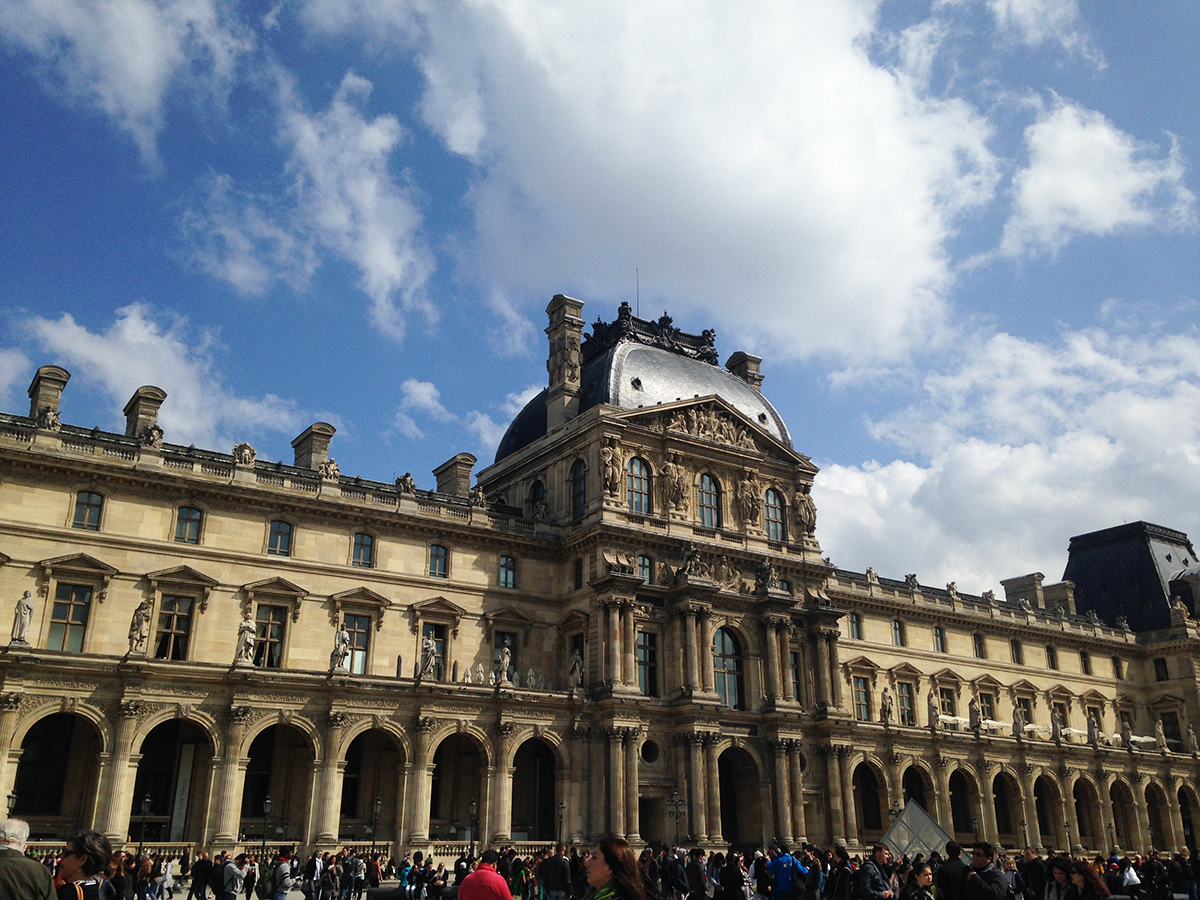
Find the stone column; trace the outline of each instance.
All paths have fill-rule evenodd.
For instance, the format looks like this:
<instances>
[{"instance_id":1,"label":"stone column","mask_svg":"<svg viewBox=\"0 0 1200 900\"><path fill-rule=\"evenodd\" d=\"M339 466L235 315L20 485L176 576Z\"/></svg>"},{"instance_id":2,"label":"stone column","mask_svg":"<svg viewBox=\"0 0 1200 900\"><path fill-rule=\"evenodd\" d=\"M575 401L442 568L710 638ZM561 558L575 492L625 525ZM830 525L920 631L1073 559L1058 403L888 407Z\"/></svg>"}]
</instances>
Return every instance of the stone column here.
<instances>
[{"instance_id":1,"label":"stone column","mask_svg":"<svg viewBox=\"0 0 1200 900\"><path fill-rule=\"evenodd\" d=\"M1137 846L1145 853L1149 853L1152 846L1152 836L1144 788L1142 782L1142 773L1135 771L1133 794L1138 829ZM1163 850L1168 848L1153 848Z\"/></svg>"},{"instance_id":2,"label":"stone column","mask_svg":"<svg viewBox=\"0 0 1200 900\"><path fill-rule=\"evenodd\" d=\"M719 844L723 841L721 823L721 799L719 781L719 773L716 748L720 735L713 733L704 734L704 764L707 787L708 838L711 842Z\"/></svg>"},{"instance_id":3,"label":"stone column","mask_svg":"<svg viewBox=\"0 0 1200 900\"><path fill-rule=\"evenodd\" d=\"M778 637L775 620L768 618L764 623L766 638L766 693L769 700L777 702L782 699Z\"/></svg>"},{"instance_id":4,"label":"stone column","mask_svg":"<svg viewBox=\"0 0 1200 900\"><path fill-rule=\"evenodd\" d=\"M625 685L631 688L636 688L638 683L635 658L636 644L636 626L634 612L634 605L630 600L622 603L620 612L623 622L622 647L622 680Z\"/></svg>"},{"instance_id":5,"label":"stone column","mask_svg":"<svg viewBox=\"0 0 1200 900\"><path fill-rule=\"evenodd\" d=\"M859 842L857 819L857 813L854 802L852 773L850 769L850 748L844 747L839 754L839 760L846 838L854 842Z\"/></svg>"},{"instance_id":6,"label":"stone column","mask_svg":"<svg viewBox=\"0 0 1200 900\"><path fill-rule=\"evenodd\" d=\"M0 693L0 796L6 796L12 792L15 785L17 760L10 760L13 740L19 719L19 712L23 697L22 693Z\"/></svg>"},{"instance_id":7,"label":"stone column","mask_svg":"<svg viewBox=\"0 0 1200 900\"><path fill-rule=\"evenodd\" d=\"M697 676L697 656L695 612L691 610L683 610L679 616L684 638L684 694L694 693L699 687Z\"/></svg>"},{"instance_id":8,"label":"stone column","mask_svg":"<svg viewBox=\"0 0 1200 900\"><path fill-rule=\"evenodd\" d=\"M251 719L251 708L247 706L238 706L231 709L228 714L223 754L220 764L214 759L217 794L217 801L213 819L214 843L231 845L237 842L240 828L240 801L248 758L240 756L247 726Z\"/></svg>"},{"instance_id":9,"label":"stone column","mask_svg":"<svg viewBox=\"0 0 1200 900\"><path fill-rule=\"evenodd\" d=\"M1027 772L1022 780L1022 791L1023 795L1026 827L1029 835L1029 844L1040 851L1045 849L1040 831L1037 815L1034 787L1035 779L1032 772Z\"/></svg>"},{"instance_id":10,"label":"stone column","mask_svg":"<svg viewBox=\"0 0 1200 900\"><path fill-rule=\"evenodd\" d=\"M572 845L582 842L585 825L583 813L585 806L583 764L588 748L588 732L586 728L575 727L572 731L569 748L570 756L570 778L567 801L568 818L567 839Z\"/></svg>"},{"instance_id":11,"label":"stone column","mask_svg":"<svg viewBox=\"0 0 1200 900\"><path fill-rule=\"evenodd\" d=\"M510 722L497 722L494 729L494 769L495 789L490 795L495 798L495 810L491 819L493 823L492 839L498 841L506 841L510 839L512 812L512 788L514 768L511 764L511 738L517 728Z\"/></svg>"},{"instance_id":12,"label":"stone column","mask_svg":"<svg viewBox=\"0 0 1200 900\"><path fill-rule=\"evenodd\" d=\"M124 700L119 703L113 748L108 760L107 778L102 778L97 796L104 798L104 807L98 811L99 829L114 843L124 844L128 835L134 780L136 776L136 762L131 762L132 745L142 707L141 702L136 700Z\"/></svg>"},{"instance_id":13,"label":"stone column","mask_svg":"<svg viewBox=\"0 0 1200 900\"><path fill-rule=\"evenodd\" d=\"M773 754L774 772L774 807L775 834L789 845L793 842L792 829L792 816L791 783L787 750L789 742L785 740L774 740L769 743Z\"/></svg>"},{"instance_id":14,"label":"stone column","mask_svg":"<svg viewBox=\"0 0 1200 900\"><path fill-rule=\"evenodd\" d=\"M625 818L626 840L633 844L641 842L639 816L639 770L638 749L640 733L638 728L625 729L625 763L624 767L625 783L625 801L626 811Z\"/></svg>"},{"instance_id":15,"label":"stone column","mask_svg":"<svg viewBox=\"0 0 1200 900\"><path fill-rule=\"evenodd\" d=\"M609 831L613 836L625 838L625 800L624 796L625 782L623 767L623 729L613 728L608 730L609 752L609 772L608 783L610 795L609 802L609 812L610 816Z\"/></svg>"},{"instance_id":16,"label":"stone column","mask_svg":"<svg viewBox=\"0 0 1200 900\"><path fill-rule=\"evenodd\" d=\"M1098 791L1100 795L1101 827L1101 835L1102 839L1109 842L1109 846L1103 849L1110 850L1112 845L1117 842L1115 819L1111 794L1111 780L1106 772L1099 780Z\"/></svg>"},{"instance_id":17,"label":"stone column","mask_svg":"<svg viewBox=\"0 0 1200 900\"><path fill-rule=\"evenodd\" d=\"M777 642L779 646L779 663L781 675L781 694L783 699L788 701L799 702L799 691L800 685L797 681L796 691L793 693L791 676L792 672L791 661L790 629L788 623L784 622L777 627Z\"/></svg>"},{"instance_id":18,"label":"stone column","mask_svg":"<svg viewBox=\"0 0 1200 900\"><path fill-rule=\"evenodd\" d=\"M949 779L950 775L948 761L940 757L934 776L937 782L936 801L938 823L945 831L953 837L955 835L952 811L950 803Z\"/></svg>"},{"instance_id":19,"label":"stone column","mask_svg":"<svg viewBox=\"0 0 1200 900\"><path fill-rule=\"evenodd\" d=\"M414 760L410 785L411 802L410 807L412 819L411 824L410 841L420 844L429 840L429 829L431 793L431 783L433 768L430 746L435 722L429 717L416 717L413 722L414 736Z\"/></svg>"},{"instance_id":20,"label":"stone column","mask_svg":"<svg viewBox=\"0 0 1200 900\"><path fill-rule=\"evenodd\" d=\"M1074 852L1076 846L1082 847L1081 835L1079 830L1078 817L1072 789L1070 779L1061 779L1063 804L1065 816L1064 822L1070 833L1068 840L1071 845L1068 850Z\"/></svg>"},{"instance_id":21,"label":"stone column","mask_svg":"<svg viewBox=\"0 0 1200 900\"><path fill-rule=\"evenodd\" d=\"M839 631L835 629L828 629L826 633L829 649L829 675L831 683L831 701L834 707L840 709L843 705L842 680L838 675L840 663L839 658Z\"/></svg>"},{"instance_id":22,"label":"stone column","mask_svg":"<svg viewBox=\"0 0 1200 900\"><path fill-rule=\"evenodd\" d=\"M595 838L606 833L608 829L606 810L606 787L605 736L602 730L593 727L589 732L589 783L590 787L589 810L589 832L591 837Z\"/></svg>"},{"instance_id":23,"label":"stone column","mask_svg":"<svg viewBox=\"0 0 1200 900\"><path fill-rule=\"evenodd\" d=\"M714 692L715 688L714 660L712 651L713 635L711 624L711 612L705 609L699 611L697 615L700 643L698 658L702 690L708 693Z\"/></svg>"},{"instance_id":24,"label":"stone column","mask_svg":"<svg viewBox=\"0 0 1200 900\"><path fill-rule=\"evenodd\" d=\"M606 679L615 685L620 683L622 679L621 666L619 624L620 609L616 601L606 601L605 607L606 613L605 629L607 644L607 650Z\"/></svg>"},{"instance_id":25,"label":"stone column","mask_svg":"<svg viewBox=\"0 0 1200 900\"><path fill-rule=\"evenodd\" d=\"M689 830L692 842L703 842L707 840L707 822L703 776L702 746L703 734L692 733L685 736L688 742L688 781L690 816Z\"/></svg>"},{"instance_id":26,"label":"stone column","mask_svg":"<svg viewBox=\"0 0 1200 900\"><path fill-rule=\"evenodd\" d=\"M803 796L803 775L801 765L801 741L792 739L787 742L787 750L790 761L789 765L791 785L790 796L792 807L792 834L797 842L802 843L808 841Z\"/></svg>"},{"instance_id":27,"label":"stone column","mask_svg":"<svg viewBox=\"0 0 1200 900\"><path fill-rule=\"evenodd\" d=\"M1171 843L1169 849L1173 852L1177 852L1184 846L1183 835L1183 826L1180 806L1178 800L1178 790L1173 779L1168 776L1165 780L1168 811L1166 822L1169 833L1163 837Z\"/></svg>"},{"instance_id":28,"label":"stone column","mask_svg":"<svg viewBox=\"0 0 1200 900\"><path fill-rule=\"evenodd\" d=\"M835 746L822 748L825 759L826 775L828 782L828 799L830 818L830 826L832 842L836 845L843 845L847 844L844 812L842 800L843 795L841 779L840 754L840 748Z\"/></svg>"},{"instance_id":29,"label":"stone column","mask_svg":"<svg viewBox=\"0 0 1200 900\"><path fill-rule=\"evenodd\" d=\"M996 821L994 796L992 786L991 764L985 759L978 767L982 781L979 787L981 821L983 828L983 839L995 844L999 843Z\"/></svg>"},{"instance_id":30,"label":"stone column","mask_svg":"<svg viewBox=\"0 0 1200 900\"><path fill-rule=\"evenodd\" d=\"M832 702L829 656L829 648L823 628L814 635L817 648L817 663L816 667L817 683L817 705L821 708L827 708L831 706Z\"/></svg>"},{"instance_id":31,"label":"stone column","mask_svg":"<svg viewBox=\"0 0 1200 900\"><path fill-rule=\"evenodd\" d=\"M341 788L345 762L339 763L337 749L340 745L342 730L348 722L345 713L333 712L327 718L325 734L323 759L319 762L316 801L317 818L314 829L316 844L336 844L339 837Z\"/></svg>"}]
</instances>

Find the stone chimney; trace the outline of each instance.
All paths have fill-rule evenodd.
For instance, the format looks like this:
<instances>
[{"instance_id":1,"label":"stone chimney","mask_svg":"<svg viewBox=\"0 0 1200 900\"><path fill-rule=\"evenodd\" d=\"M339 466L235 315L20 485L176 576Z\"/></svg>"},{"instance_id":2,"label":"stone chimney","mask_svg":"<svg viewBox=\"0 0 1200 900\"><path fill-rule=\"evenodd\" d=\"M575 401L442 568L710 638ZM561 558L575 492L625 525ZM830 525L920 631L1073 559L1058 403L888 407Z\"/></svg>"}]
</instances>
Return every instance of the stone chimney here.
<instances>
[{"instance_id":1,"label":"stone chimney","mask_svg":"<svg viewBox=\"0 0 1200 900\"><path fill-rule=\"evenodd\" d=\"M469 453L459 453L432 471L437 480L437 491L467 499L470 495L472 467L477 463L477 458Z\"/></svg>"},{"instance_id":2,"label":"stone chimney","mask_svg":"<svg viewBox=\"0 0 1200 900\"><path fill-rule=\"evenodd\" d=\"M764 379L760 372L762 358L742 351L737 351L730 356L726 363L726 368L734 375L746 382L757 391L761 391L761 385Z\"/></svg>"},{"instance_id":3,"label":"stone chimney","mask_svg":"<svg viewBox=\"0 0 1200 900\"><path fill-rule=\"evenodd\" d=\"M318 422L309 427L290 443L295 450L295 466L299 468L316 469L328 459L330 442L337 429L325 422Z\"/></svg>"},{"instance_id":4,"label":"stone chimney","mask_svg":"<svg viewBox=\"0 0 1200 900\"><path fill-rule=\"evenodd\" d=\"M1023 599L1027 601L1035 608L1046 609L1042 583L1045 576L1040 572L1001 581L1007 601L1015 603Z\"/></svg>"},{"instance_id":5,"label":"stone chimney","mask_svg":"<svg viewBox=\"0 0 1200 900\"><path fill-rule=\"evenodd\" d=\"M582 359L581 344L584 322L581 316L583 302L558 293L553 297L546 310L549 324L545 331L549 339L549 354L547 365L549 376L549 387L546 400L547 410L547 432L553 431L578 414Z\"/></svg>"},{"instance_id":6,"label":"stone chimney","mask_svg":"<svg viewBox=\"0 0 1200 900\"><path fill-rule=\"evenodd\" d=\"M40 411L48 409L57 415L62 393L70 377L70 373L59 366L49 365L38 368L27 393L31 400L29 416L37 421Z\"/></svg>"},{"instance_id":7,"label":"stone chimney","mask_svg":"<svg viewBox=\"0 0 1200 900\"><path fill-rule=\"evenodd\" d=\"M143 386L138 388L125 406L123 411L126 418L126 436L138 438L144 429L156 426L159 410L167 396L166 392L156 386Z\"/></svg>"},{"instance_id":8,"label":"stone chimney","mask_svg":"<svg viewBox=\"0 0 1200 900\"><path fill-rule=\"evenodd\" d=\"M1075 586L1070 580L1044 587L1044 601L1047 609L1054 610L1061 606L1067 613L1072 615L1076 614L1076 608L1074 592Z\"/></svg>"}]
</instances>

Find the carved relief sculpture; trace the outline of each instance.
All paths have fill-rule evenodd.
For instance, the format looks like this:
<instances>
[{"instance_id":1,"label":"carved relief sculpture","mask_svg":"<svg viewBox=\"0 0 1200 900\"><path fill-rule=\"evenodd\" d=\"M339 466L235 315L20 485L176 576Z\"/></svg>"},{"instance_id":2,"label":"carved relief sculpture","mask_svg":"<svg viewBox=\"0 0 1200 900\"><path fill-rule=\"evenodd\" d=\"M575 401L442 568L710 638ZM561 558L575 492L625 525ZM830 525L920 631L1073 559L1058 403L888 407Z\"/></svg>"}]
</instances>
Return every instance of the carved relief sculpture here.
<instances>
[{"instance_id":1,"label":"carved relief sculpture","mask_svg":"<svg viewBox=\"0 0 1200 900\"><path fill-rule=\"evenodd\" d=\"M337 481L340 476L340 470L335 459L329 458L320 464L318 469L320 477L323 481Z\"/></svg>"},{"instance_id":2,"label":"carved relief sculpture","mask_svg":"<svg viewBox=\"0 0 1200 900\"><path fill-rule=\"evenodd\" d=\"M161 449L163 444L164 433L162 428L156 424L143 427L138 436L139 441L142 446L154 449Z\"/></svg>"},{"instance_id":3,"label":"carved relief sculpture","mask_svg":"<svg viewBox=\"0 0 1200 900\"><path fill-rule=\"evenodd\" d=\"M143 600L134 611L132 618L128 635L129 645L128 653L145 653L149 635L151 612L151 606L148 600Z\"/></svg>"},{"instance_id":4,"label":"carved relief sculpture","mask_svg":"<svg viewBox=\"0 0 1200 900\"><path fill-rule=\"evenodd\" d=\"M33 607L30 591L26 590L16 603L14 611L14 621L11 636L11 643L17 645L28 645L28 635L33 612Z\"/></svg>"},{"instance_id":5,"label":"carved relief sculpture","mask_svg":"<svg viewBox=\"0 0 1200 900\"><path fill-rule=\"evenodd\" d=\"M253 611L248 605L238 629L238 638L235 653L234 666L253 666L254 647L257 629L253 616Z\"/></svg>"},{"instance_id":6,"label":"carved relief sculpture","mask_svg":"<svg viewBox=\"0 0 1200 900\"><path fill-rule=\"evenodd\" d=\"M61 431L61 420L58 411L46 405L39 411L37 419L37 427L40 429L55 432Z\"/></svg>"}]
</instances>

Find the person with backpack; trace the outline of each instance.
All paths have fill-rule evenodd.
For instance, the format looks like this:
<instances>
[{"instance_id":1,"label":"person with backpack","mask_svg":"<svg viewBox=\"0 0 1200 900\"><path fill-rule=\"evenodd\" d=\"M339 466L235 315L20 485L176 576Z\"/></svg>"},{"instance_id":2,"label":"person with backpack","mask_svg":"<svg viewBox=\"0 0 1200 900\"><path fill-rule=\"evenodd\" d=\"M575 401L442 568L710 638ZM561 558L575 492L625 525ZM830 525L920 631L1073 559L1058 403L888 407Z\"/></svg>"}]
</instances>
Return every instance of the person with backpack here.
<instances>
[{"instance_id":1,"label":"person with backpack","mask_svg":"<svg viewBox=\"0 0 1200 900\"><path fill-rule=\"evenodd\" d=\"M236 900L243 889L246 876L250 868L250 862L247 854L241 853L231 860L227 860L220 869L220 879L219 900Z\"/></svg>"},{"instance_id":2,"label":"person with backpack","mask_svg":"<svg viewBox=\"0 0 1200 900\"><path fill-rule=\"evenodd\" d=\"M855 873L851 866L849 855L844 846L837 846L834 850L834 864L828 880L826 895L827 900L851 900L855 895Z\"/></svg>"},{"instance_id":3,"label":"person with backpack","mask_svg":"<svg viewBox=\"0 0 1200 900\"><path fill-rule=\"evenodd\" d=\"M767 868L773 879L773 900L799 900L803 895L803 877L808 875L808 869L799 863L790 853L787 845L771 843L767 849L771 858Z\"/></svg>"},{"instance_id":4,"label":"person with backpack","mask_svg":"<svg viewBox=\"0 0 1200 900\"><path fill-rule=\"evenodd\" d=\"M893 896L890 879L887 873L887 868L891 858L890 849L884 844L875 844L871 857L864 861L858 873L858 895L861 900L890 900Z\"/></svg>"},{"instance_id":5,"label":"person with backpack","mask_svg":"<svg viewBox=\"0 0 1200 900\"><path fill-rule=\"evenodd\" d=\"M260 864L260 874L255 889L255 896L260 900L287 900L287 895L294 883L291 864L286 849L282 849L274 861L264 858Z\"/></svg>"}]
</instances>

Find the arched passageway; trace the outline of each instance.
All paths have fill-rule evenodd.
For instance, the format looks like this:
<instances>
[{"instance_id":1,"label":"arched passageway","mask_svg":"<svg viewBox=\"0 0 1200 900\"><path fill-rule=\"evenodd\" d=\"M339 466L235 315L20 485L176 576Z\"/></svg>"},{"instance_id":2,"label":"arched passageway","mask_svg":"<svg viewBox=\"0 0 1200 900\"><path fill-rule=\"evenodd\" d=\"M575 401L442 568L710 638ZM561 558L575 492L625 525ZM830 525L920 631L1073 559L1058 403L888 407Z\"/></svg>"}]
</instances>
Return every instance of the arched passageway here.
<instances>
[{"instance_id":1,"label":"arched passageway","mask_svg":"<svg viewBox=\"0 0 1200 900\"><path fill-rule=\"evenodd\" d=\"M1056 783L1044 775L1037 777L1034 786L1034 798L1039 830L1043 844L1050 849L1064 851L1068 850L1064 824L1062 799Z\"/></svg>"},{"instance_id":2,"label":"arched passageway","mask_svg":"<svg viewBox=\"0 0 1200 900\"><path fill-rule=\"evenodd\" d=\"M883 813L885 798L880 790L880 782L874 769L864 761L856 767L852 776L853 796L859 832L858 837L861 844L871 844L878 840L885 830Z\"/></svg>"},{"instance_id":3,"label":"arched passageway","mask_svg":"<svg viewBox=\"0 0 1200 900\"><path fill-rule=\"evenodd\" d=\"M993 798L997 835L1002 845L1012 847L1024 844L1025 838L1019 831L1021 822L1023 818L1019 788L1014 778L1008 772L1000 772L993 780Z\"/></svg>"},{"instance_id":4,"label":"arched passageway","mask_svg":"<svg viewBox=\"0 0 1200 900\"><path fill-rule=\"evenodd\" d=\"M268 727L255 737L249 749L241 807L240 832L245 840L260 840L265 836L269 842L292 843L304 840L309 831L308 822L314 758L314 749L306 734L297 727L285 723Z\"/></svg>"},{"instance_id":5,"label":"arched passageway","mask_svg":"<svg viewBox=\"0 0 1200 900\"><path fill-rule=\"evenodd\" d=\"M910 765L906 770L902 779L902 789L905 806L911 802L919 806L924 810L929 811L927 796L928 796L925 775L918 766Z\"/></svg>"},{"instance_id":6,"label":"arched passageway","mask_svg":"<svg viewBox=\"0 0 1200 900\"><path fill-rule=\"evenodd\" d=\"M950 804L953 829L956 839L963 841L975 841L978 837L979 826L978 811L978 790L974 780L959 768L949 778Z\"/></svg>"},{"instance_id":7,"label":"arched passageway","mask_svg":"<svg viewBox=\"0 0 1200 900\"><path fill-rule=\"evenodd\" d=\"M753 758L747 751L739 748L727 748L718 758L718 777L720 796L720 815L723 841L731 846L741 849L760 845L764 840L764 821L765 813L758 768Z\"/></svg>"},{"instance_id":8,"label":"arched passageway","mask_svg":"<svg viewBox=\"0 0 1200 900\"><path fill-rule=\"evenodd\" d=\"M95 819L101 738L92 722L82 716L70 713L56 713L39 720L29 729L22 742L14 789L16 797L11 814L28 822L31 829L31 839L62 840L78 829L91 826Z\"/></svg>"},{"instance_id":9,"label":"arched passageway","mask_svg":"<svg viewBox=\"0 0 1200 900\"><path fill-rule=\"evenodd\" d=\"M1160 788L1155 783L1151 783L1146 786L1144 795L1148 811L1151 847L1160 851L1169 850L1169 838L1170 832L1166 818L1167 814L1167 805L1165 796Z\"/></svg>"},{"instance_id":10,"label":"arched passageway","mask_svg":"<svg viewBox=\"0 0 1200 900\"><path fill-rule=\"evenodd\" d=\"M380 729L370 729L356 736L347 748L339 811L339 839L347 841L373 840L384 845L398 840L398 811L401 807L400 792L404 763L404 755L393 736Z\"/></svg>"},{"instance_id":11,"label":"arched passageway","mask_svg":"<svg viewBox=\"0 0 1200 900\"><path fill-rule=\"evenodd\" d=\"M1121 781L1114 781L1110 788L1110 797L1112 804L1116 845L1122 849L1128 851L1140 846L1140 842L1135 839L1136 831L1135 826L1134 799L1128 785Z\"/></svg>"},{"instance_id":12,"label":"arched passageway","mask_svg":"<svg viewBox=\"0 0 1200 900\"><path fill-rule=\"evenodd\" d=\"M1184 845L1194 854L1196 847L1195 826L1197 819L1197 807L1195 795L1186 787L1180 787L1177 794L1180 810L1183 833L1182 837Z\"/></svg>"},{"instance_id":13,"label":"arched passageway","mask_svg":"<svg viewBox=\"0 0 1200 900\"><path fill-rule=\"evenodd\" d=\"M434 755L434 765L430 794L430 839L464 840L481 838L471 836L472 821L471 806L473 800L476 804L476 817L482 825L485 805L483 769L483 757L474 739L464 734L452 734L440 743Z\"/></svg>"},{"instance_id":14,"label":"arched passageway","mask_svg":"<svg viewBox=\"0 0 1200 900\"><path fill-rule=\"evenodd\" d=\"M1102 850L1107 842L1102 829L1099 801L1096 789L1090 781L1081 777L1073 787L1073 800L1080 834L1074 837L1084 849Z\"/></svg>"},{"instance_id":15,"label":"arched passageway","mask_svg":"<svg viewBox=\"0 0 1200 900\"><path fill-rule=\"evenodd\" d=\"M556 784L556 761L552 749L540 739L530 738L519 747L514 758L514 767L511 818L511 838L515 841L552 841L557 839Z\"/></svg>"},{"instance_id":16,"label":"arched passageway","mask_svg":"<svg viewBox=\"0 0 1200 900\"><path fill-rule=\"evenodd\" d=\"M172 842L202 841L208 814L207 803L212 768L213 748L207 733L195 723L184 719L173 719L153 727L142 743L131 803L128 834L132 840Z\"/></svg>"}]
</instances>

